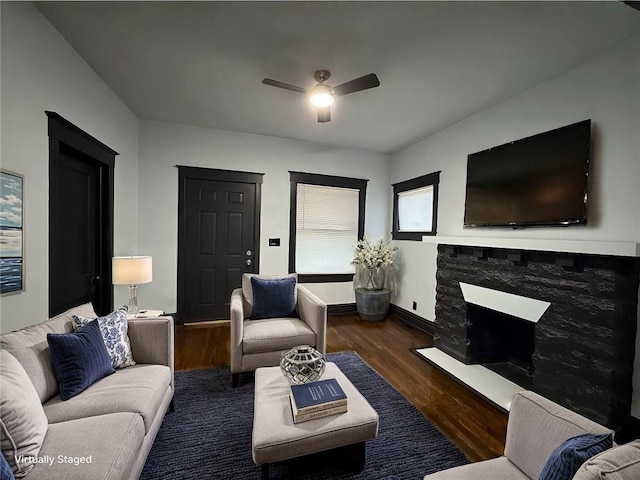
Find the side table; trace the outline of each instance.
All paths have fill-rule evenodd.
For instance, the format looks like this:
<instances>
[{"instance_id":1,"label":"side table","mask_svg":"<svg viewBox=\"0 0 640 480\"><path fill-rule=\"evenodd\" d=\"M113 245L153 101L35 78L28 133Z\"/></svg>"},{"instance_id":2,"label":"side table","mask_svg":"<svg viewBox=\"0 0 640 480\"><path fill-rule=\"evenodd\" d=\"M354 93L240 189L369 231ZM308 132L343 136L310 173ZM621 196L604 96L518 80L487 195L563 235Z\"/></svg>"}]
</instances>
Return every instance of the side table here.
<instances>
[{"instance_id":1,"label":"side table","mask_svg":"<svg viewBox=\"0 0 640 480\"><path fill-rule=\"evenodd\" d=\"M133 314L128 314L127 317L129 319L154 318L156 318L161 316L164 315L164 311L160 310L139 310L137 313Z\"/></svg>"},{"instance_id":2,"label":"side table","mask_svg":"<svg viewBox=\"0 0 640 480\"><path fill-rule=\"evenodd\" d=\"M356 288L355 293L357 311L361 319L365 321L374 322L384 320L388 311L390 302L391 291L387 289L377 290L366 290L363 288Z\"/></svg>"}]
</instances>

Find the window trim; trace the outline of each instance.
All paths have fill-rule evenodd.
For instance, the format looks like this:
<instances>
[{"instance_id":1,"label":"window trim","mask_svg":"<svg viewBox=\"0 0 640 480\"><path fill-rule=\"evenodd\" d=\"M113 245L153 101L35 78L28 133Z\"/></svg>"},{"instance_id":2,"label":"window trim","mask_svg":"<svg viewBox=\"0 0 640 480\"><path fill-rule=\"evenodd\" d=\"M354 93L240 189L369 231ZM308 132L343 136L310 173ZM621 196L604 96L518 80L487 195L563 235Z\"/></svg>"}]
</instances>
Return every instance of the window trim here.
<instances>
[{"instance_id":1,"label":"window trim","mask_svg":"<svg viewBox=\"0 0 640 480\"><path fill-rule=\"evenodd\" d=\"M423 236L435 236L437 233L437 223L439 188L439 180L441 171L437 171L432 173L401 182L392 184L393 190L393 213L392 236L392 240L402 240L421 241ZM403 232L399 231L398 203L398 197L400 193L428 186L433 186L432 230L429 232Z\"/></svg>"},{"instance_id":2,"label":"window trim","mask_svg":"<svg viewBox=\"0 0 640 480\"><path fill-rule=\"evenodd\" d=\"M289 273L295 273L296 231L297 201L297 187L298 183L305 184L355 189L359 190L358 227L358 241L364 237L365 217L366 189L368 180L363 179L308 173L293 171L289 171L290 175L290 199L289 264L288 269ZM305 283L349 282L353 280L354 273L346 274L298 274L298 282Z\"/></svg>"}]
</instances>

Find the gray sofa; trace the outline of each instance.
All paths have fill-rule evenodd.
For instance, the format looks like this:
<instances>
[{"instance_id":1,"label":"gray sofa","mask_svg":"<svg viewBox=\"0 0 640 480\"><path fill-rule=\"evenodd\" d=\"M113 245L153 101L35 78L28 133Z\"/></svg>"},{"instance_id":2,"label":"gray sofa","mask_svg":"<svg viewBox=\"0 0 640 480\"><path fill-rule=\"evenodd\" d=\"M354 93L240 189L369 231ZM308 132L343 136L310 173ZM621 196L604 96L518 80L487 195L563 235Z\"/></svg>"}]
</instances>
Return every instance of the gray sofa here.
<instances>
[{"instance_id":1,"label":"gray sofa","mask_svg":"<svg viewBox=\"0 0 640 480\"><path fill-rule=\"evenodd\" d=\"M497 458L457 467L425 476L423 480L534 480L538 478L547 460L555 448L571 437L589 433L597 434L612 433L612 431L531 391L521 391L514 396L509 415L504 455ZM585 462L574 476L572 480L625 480L640 479L640 440L609 449Z\"/></svg>"},{"instance_id":2,"label":"gray sofa","mask_svg":"<svg viewBox=\"0 0 640 480\"><path fill-rule=\"evenodd\" d=\"M72 331L72 314L92 318L97 317L89 303L72 309L45 322L0 336L0 346L18 360L39 396L46 419L44 439L37 457L52 459L51 464L37 462L23 479L70 480L79 479L108 480L138 479L156 435L173 398L174 388L174 334L172 317L128 320L128 334L136 365L118 370L114 374L104 377L76 396L66 401L60 399L46 339L47 333L67 333ZM13 360L3 352L5 359Z\"/></svg>"}]
</instances>

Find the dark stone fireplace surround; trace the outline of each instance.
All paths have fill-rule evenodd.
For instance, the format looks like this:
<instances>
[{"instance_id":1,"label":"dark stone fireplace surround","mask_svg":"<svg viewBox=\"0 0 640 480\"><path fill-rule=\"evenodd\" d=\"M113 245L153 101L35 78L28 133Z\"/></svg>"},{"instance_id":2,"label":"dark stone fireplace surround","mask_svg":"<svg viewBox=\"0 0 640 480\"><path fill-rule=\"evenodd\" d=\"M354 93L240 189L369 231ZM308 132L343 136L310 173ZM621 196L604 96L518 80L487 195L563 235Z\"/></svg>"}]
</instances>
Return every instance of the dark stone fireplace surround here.
<instances>
[{"instance_id":1,"label":"dark stone fireplace surround","mask_svg":"<svg viewBox=\"0 0 640 480\"><path fill-rule=\"evenodd\" d=\"M534 372L527 387L550 399L618 431L629 421L632 396L632 382L637 322L640 260L634 257L625 257L444 245L438 245L435 347L465 363L474 363L474 353L467 335L473 322L468 319L467 312L472 307L465 302L460 287L461 282L545 301L552 303L534 327L535 348L531 357Z\"/></svg>"}]
</instances>

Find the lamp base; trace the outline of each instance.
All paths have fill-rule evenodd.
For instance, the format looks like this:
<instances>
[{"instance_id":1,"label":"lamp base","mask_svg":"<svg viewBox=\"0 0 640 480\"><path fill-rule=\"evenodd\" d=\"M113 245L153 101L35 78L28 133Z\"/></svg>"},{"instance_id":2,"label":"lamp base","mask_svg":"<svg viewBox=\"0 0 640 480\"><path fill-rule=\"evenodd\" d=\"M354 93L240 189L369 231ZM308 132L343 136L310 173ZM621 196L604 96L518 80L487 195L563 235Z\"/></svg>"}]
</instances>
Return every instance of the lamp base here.
<instances>
[{"instance_id":1,"label":"lamp base","mask_svg":"<svg viewBox=\"0 0 640 480\"><path fill-rule=\"evenodd\" d=\"M137 286L135 285L130 285L129 288L129 294L128 313L131 314L136 314L138 311L137 290Z\"/></svg>"}]
</instances>

